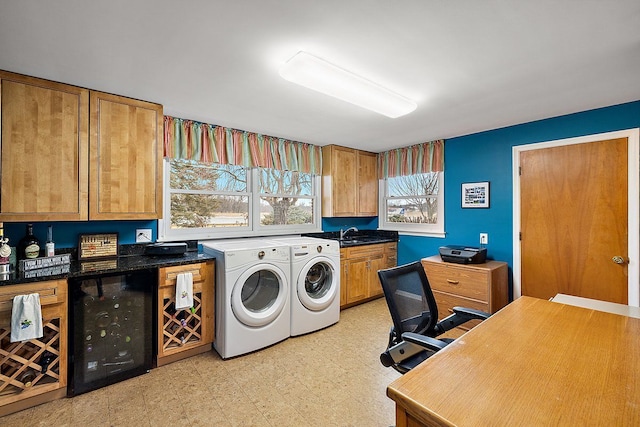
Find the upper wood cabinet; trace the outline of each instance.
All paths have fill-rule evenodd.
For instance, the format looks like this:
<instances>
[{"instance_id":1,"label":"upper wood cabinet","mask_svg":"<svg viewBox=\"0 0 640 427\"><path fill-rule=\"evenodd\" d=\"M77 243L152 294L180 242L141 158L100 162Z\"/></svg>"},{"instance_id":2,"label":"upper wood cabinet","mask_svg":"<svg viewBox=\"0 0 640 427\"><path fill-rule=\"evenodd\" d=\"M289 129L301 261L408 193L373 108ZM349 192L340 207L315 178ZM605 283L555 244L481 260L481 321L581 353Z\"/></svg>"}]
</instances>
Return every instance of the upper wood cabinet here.
<instances>
[{"instance_id":1,"label":"upper wood cabinet","mask_svg":"<svg viewBox=\"0 0 640 427\"><path fill-rule=\"evenodd\" d=\"M88 90L77 87L0 71L1 156L0 183L0 221L14 221L87 220L89 94Z\"/></svg>"},{"instance_id":2,"label":"upper wood cabinet","mask_svg":"<svg viewBox=\"0 0 640 427\"><path fill-rule=\"evenodd\" d=\"M99 220L160 218L162 213L162 156L163 110L161 105L94 91L90 91L90 159L91 169L89 175L89 219Z\"/></svg>"},{"instance_id":3,"label":"upper wood cabinet","mask_svg":"<svg viewBox=\"0 0 640 427\"><path fill-rule=\"evenodd\" d=\"M322 217L377 216L378 193L377 170L377 154L334 145L323 146L323 160Z\"/></svg>"},{"instance_id":4,"label":"upper wood cabinet","mask_svg":"<svg viewBox=\"0 0 640 427\"><path fill-rule=\"evenodd\" d=\"M36 78L0 71L0 111L1 117L0 166L0 221L80 221L84 220L153 219L160 218L162 211L162 139L163 113L161 105L136 100Z\"/></svg>"},{"instance_id":5,"label":"upper wood cabinet","mask_svg":"<svg viewBox=\"0 0 640 427\"><path fill-rule=\"evenodd\" d=\"M358 188L357 201L358 203L357 216L378 216L378 187L377 160L377 154L363 151L357 151Z\"/></svg>"}]
</instances>

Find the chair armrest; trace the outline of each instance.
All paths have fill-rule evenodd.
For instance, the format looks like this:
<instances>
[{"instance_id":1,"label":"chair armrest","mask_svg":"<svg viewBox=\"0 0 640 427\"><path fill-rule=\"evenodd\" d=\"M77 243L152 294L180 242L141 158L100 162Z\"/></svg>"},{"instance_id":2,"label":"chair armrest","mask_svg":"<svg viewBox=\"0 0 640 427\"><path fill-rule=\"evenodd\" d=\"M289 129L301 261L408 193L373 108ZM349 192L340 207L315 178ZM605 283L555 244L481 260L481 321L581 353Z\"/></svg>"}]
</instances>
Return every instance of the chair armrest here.
<instances>
[{"instance_id":1,"label":"chair armrest","mask_svg":"<svg viewBox=\"0 0 640 427\"><path fill-rule=\"evenodd\" d=\"M457 307L453 307L453 314L450 315L438 322L435 328L438 332L439 335L445 332L463 324L471 320L485 320L489 318L490 314L479 310L463 307L455 306Z\"/></svg>"},{"instance_id":2,"label":"chair armrest","mask_svg":"<svg viewBox=\"0 0 640 427\"><path fill-rule=\"evenodd\" d=\"M415 333L406 332L402 334L402 339L410 343L418 345L426 349L434 351L438 351L446 347L449 343L438 339Z\"/></svg>"},{"instance_id":3,"label":"chair armrest","mask_svg":"<svg viewBox=\"0 0 640 427\"><path fill-rule=\"evenodd\" d=\"M444 348L449 343L437 339L414 333L404 333L402 336L403 341L389 348L383 353L380 356L380 360L384 367L388 367L401 362L423 351L428 350L435 352Z\"/></svg>"},{"instance_id":4,"label":"chair armrest","mask_svg":"<svg viewBox=\"0 0 640 427\"><path fill-rule=\"evenodd\" d=\"M489 318L490 314L483 311L465 307L455 306L453 309L454 314L460 314L471 317L469 320L477 319L475 320L485 320Z\"/></svg>"}]
</instances>

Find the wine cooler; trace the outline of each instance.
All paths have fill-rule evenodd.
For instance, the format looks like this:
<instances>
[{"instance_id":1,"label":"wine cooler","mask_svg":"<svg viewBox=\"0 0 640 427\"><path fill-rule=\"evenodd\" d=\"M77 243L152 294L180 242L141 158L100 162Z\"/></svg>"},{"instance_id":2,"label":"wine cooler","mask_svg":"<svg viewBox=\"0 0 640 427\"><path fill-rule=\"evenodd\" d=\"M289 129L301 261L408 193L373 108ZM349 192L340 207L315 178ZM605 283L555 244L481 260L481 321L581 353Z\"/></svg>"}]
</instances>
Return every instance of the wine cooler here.
<instances>
[{"instance_id":1,"label":"wine cooler","mask_svg":"<svg viewBox=\"0 0 640 427\"><path fill-rule=\"evenodd\" d=\"M153 328L155 294L157 287L157 272L154 268L119 274L88 276L69 280L71 297L69 338L71 343L68 395L72 396L111 384L148 372L152 366L154 341Z\"/></svg>"}]
</instances>

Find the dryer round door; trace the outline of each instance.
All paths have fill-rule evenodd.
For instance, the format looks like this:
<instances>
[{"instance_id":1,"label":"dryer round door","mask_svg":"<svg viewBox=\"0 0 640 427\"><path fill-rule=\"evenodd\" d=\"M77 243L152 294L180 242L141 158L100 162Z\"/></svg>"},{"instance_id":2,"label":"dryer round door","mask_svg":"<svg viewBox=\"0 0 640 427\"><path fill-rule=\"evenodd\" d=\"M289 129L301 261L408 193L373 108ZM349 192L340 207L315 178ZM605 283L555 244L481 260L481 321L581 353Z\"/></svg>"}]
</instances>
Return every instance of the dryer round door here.
<instances>
[{"instance_id":1,"label":"dryer round door","mask_svg":"<svg viewBox=\"0 0 640 427\"><path fill-rule=\"evenodd\" d=\"M319 311L328 307L336 297L338 290L339 277L335 263L328 258L324 257L314 257L301 269L297 282L297 293L299 301L308 309L314 311Z\"/></svg>"},{"instance_id":2,"label":"dryer round door","mask_svg":"<svg viewBox=\"0 0 640 427\"><path fill-rule=\"evenodd\" d=\"M242 273L234 285L231 295L231 308L236 318L246 326L258 327L267 325L278 317L286 305L289 289L286 276L278 266L267 264L259 264L251 267Z\"/></svg>"}]
</instances>

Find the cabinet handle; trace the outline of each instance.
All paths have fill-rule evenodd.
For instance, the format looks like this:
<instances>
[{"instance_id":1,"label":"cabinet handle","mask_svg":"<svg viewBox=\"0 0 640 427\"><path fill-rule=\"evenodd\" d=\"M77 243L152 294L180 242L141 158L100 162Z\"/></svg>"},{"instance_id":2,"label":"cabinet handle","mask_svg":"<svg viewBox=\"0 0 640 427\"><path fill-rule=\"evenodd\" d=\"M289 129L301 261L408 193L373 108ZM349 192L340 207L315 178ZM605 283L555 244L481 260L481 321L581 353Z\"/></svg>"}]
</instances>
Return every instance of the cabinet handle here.
<instances>
[{"instance_id":1,"label":"cabinet handle","mask_svg":"<svg viewBox=\"0 0 640 427\"><path fill-rule=\"evenodd\" d=\"M447 282L451 284L455 285L459 284L459 281L450 279L447 279Z\"/></svg>"}]
</instances>

